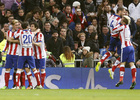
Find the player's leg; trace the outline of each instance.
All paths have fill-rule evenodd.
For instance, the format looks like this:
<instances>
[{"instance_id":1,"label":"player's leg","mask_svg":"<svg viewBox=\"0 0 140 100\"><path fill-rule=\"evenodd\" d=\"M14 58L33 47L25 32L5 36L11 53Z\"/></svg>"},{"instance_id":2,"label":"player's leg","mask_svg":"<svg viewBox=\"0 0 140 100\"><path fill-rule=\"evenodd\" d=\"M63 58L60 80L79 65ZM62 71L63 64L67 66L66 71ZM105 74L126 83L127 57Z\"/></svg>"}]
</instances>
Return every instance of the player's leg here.
<instances>
[{"instance_id":1,"label":"player's leg","mask_svg":"<svg viewBox=\"0 0 140 100\"><path fill-rule=\"evenodd\" d=\"M27 88L28 89L33 89L32 80L31 82L32 76L32 74L29 67L26 67L25 70L27 74L27 77L29 84Z\"/></svg>"},{"instance_id":2,"label":"player's leg","mask_svg":"<svg viewBox=\"0 0 140 100\"><path fill-rule=\"evenodd\" d=\"M104 61L114 54L116 46L116 39L112 37L110 39L110 43L109 47L108 52L104 54L104 55L101 59L97 64L95 68L95 71L98 72L100 68Z\"/></svg>"},{"instance_id":3,"label":"player's leg","mask_svg":"<svg viewBox=\"0 0 140 100\"><path fill-rule=\"evenodd\" d=\"M134 51L135 53L133 46L131 46L130 49L129 57L128 61L131 68L132 80L132 85L131 83L130 89L133 89L135 87L136 83L136 66L134 65L135 59L135 55Z\"/></svg>"},{"instance_id":4,"label":"player's leg","mask_svg":"<svg viewBox=\"0 0 140 100\"><path fill-rule=\"evenodd\" d=\"M37 88L39 89L40 88L41 90L42 87L40 83L40 76L37 70L36 71L35 60L33 56L29 56L31 57L28 57L28 63L32 70L36 79L37 83Z\"/></svg>"},{"instance_id":5,"label":"player's leg","mask_svg":"<svg viewBox=\"0 0 140 100\"><path fill-rule=\"evenodd\" d=\"M36 67L38 72L40 68L41 69L41 73L40 77L41 79L41 83L42 87L44 87L44 83L46 75L45 69L46 63L45 57L44 59L35 59L35 61Z\"/></svg>"},{"instance_id":6,"label":"player's leg","mask_svg":"<svg viewBox=\"0 0 140 100\"><path fill-rule=\"evenodd\" d=\"M19 56L18 61L18 63L16 75L16 89L21 89L19 87L19 83L21 75L22 70L25 62L26 61L26 57L24 56Z\"/></svg>"},{"instance_id":7,"label":"player's leg","mask_svg":"<svg viewBox=\"0 0 140 100\"><path fill-rule=\"evenodd\" d=\"M22 69L21 74L20 80L21 84L21 89L25 89L25 74L24 69Z\"/></svg>"},{"instance_id":8,"label":"player's leg","mask_svg":"<svg viewBox=\"0 0 140 100\"><path fill-rule=\"evenodd\" d=\"M125 70L125 66L126 62L122 62L120 66L120 79L118 83L117 82L116 87L119 87L122 83L123 85L123 79Z\"/></svg>"},{"instance_id":9,"label":"player's leg","mask_svg":"<svg viewBox=\"0 0 140 100\"><path fill-rule=\"evenodd\" d=\"M9 80L10 76L10 71L13 66L11 65L13 65L12 60L12 56L11 55L7 55L6 58L5 71L5 77L4 75L5 79L5 86L2 88L0 89L8 89Z\"/></svg>"},{"instance_id":10,"label":"player's leg","mask_svg":"<svg viewBox=\"0 0 140 100\"><path fill-rule=\"evenodd\" d=\"M14 68L13 78L13 82L14 84L12 89L15 89L16 87L16 75L17 69L18 57L17 55L14 55L12 59L13 60Z\"/></svg>"}]
</instances>

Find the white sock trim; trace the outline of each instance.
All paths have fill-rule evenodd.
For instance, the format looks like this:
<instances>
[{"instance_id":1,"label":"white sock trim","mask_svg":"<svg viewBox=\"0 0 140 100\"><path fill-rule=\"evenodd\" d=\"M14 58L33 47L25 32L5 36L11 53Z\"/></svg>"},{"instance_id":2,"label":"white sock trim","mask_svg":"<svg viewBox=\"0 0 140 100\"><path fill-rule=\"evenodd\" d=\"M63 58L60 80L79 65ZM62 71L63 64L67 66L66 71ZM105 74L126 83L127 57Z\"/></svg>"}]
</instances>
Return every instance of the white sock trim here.
<instances>
[{"instance_id":1,"label":"white sock trim","mask_svg":"<svg viewBox=\"0 0 140 100\"><path fill-rule=\"evenodd\" d=\"M131 69L135 69L136 68L135 65L131 67Z\"/></svg>"},{"instance_id":2,"label":"white sock trim","mask_svg":"<svg viewBox=\"0 0 140 100\"><path fill-rule=\"evenodd\" d=\"M5 71L5 73L10 73L10 71Z\"/></svg>"},{"instance_id":3,"label":"white sock trim","mask_svg":"<svg viewBox=\"0 0 140 100\"><path fill-rule=\"evenodd\" d=\"M21 74L21 70L20 72L18 69L16 73Z\"/></svg>"},{"instance_id":4,"label":"white sock trim","mask_svg":"<svg viewBox=\"0 0 140 100\"><path fill-rule=\"evenodd\" d=\"M33 73L29 72L28 71L27 75L31 75Z\"/></svg>"},{"instance_id":5,"label":"white sock trim","mask_svg":"<svg viewBox=\"0 0 140 100\"><path fill-rule=\"evenodd\" d=\"M120 67L125 67L125 65L120 65Z\"/></svg>"},{"instance_id":6,"label":"white sock trim","mask_svg":"<svg viewBox=\"0 0 140 100\"><path fill-rule=\"evenodd\" d=\"M36 71L35 69L34 74L38 73L37 69Z\"/></svg>"},{"instance_id":7,"label":"white sock trim","mask_svg":"<svg viewBox=\"0 0 140 100\"><path fill-rule=\"evenodd\" d=\"M47 73L44 71L42 72L40 73L42 74Z\"/></svg>"}]
</instances>

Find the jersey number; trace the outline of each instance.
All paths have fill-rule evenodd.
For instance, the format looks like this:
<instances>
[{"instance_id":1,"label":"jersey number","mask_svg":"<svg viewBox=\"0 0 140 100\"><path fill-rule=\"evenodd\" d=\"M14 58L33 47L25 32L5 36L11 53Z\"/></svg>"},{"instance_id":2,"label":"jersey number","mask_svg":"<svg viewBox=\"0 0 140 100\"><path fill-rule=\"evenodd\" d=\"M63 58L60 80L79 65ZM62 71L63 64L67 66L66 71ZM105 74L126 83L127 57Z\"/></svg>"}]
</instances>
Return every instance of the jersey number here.
<instances>
[{"instance_id":1,"label":"jersey number","mask_svg":"<svg viewBox=\"0 0 140 100\"><path fill-rule=\"evenodd\" d=\"M113 20L110 25L111 28L112 26L112 30L114 28L113 24L114 20Z\"/></svg>"},{"instance_id":2,"label":"jersey number","mask_svg":"<svg viewBox=\"0 0 140 100\"><path fill-rule=\"evenodd\" d=\"M32 43L32 36L30 35L23 35L23 44L28 44Z\"/></svg>"}]
</instances>

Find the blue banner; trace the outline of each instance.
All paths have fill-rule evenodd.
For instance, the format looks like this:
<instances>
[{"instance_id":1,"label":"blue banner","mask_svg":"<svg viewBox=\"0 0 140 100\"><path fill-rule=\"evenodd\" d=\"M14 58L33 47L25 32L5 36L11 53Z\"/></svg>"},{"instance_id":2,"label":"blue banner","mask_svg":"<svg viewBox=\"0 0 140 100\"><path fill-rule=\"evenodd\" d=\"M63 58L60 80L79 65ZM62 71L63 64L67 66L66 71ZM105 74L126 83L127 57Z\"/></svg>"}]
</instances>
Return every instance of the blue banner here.
<instances>
[{"instance_id":1,"label":"blue banner","mask_svg":"<svg viewBox=\"0 0 140 100\"><path fill-rule=\"evenodd\" d=\"M115 72L114 80L110 79L108 71L108 68L101 68L99 72L94 72L96 71L92 68L46 68L46 72L45 87L43 88L48 89L129 89L129 88L131 84L132 78L131 74L131 70L130 68L126 68L125 71L124 80L124 84L119 87L115 87L115 85L119 80L119 69L116 69ZM4 86L5 82L4 81L4 76L5 70L4 68L0 68L0 88ZM137 83L135 87L135 89L140 89L140 77L138 74L140 71L140 69L137 69ZM12 78L13 72L13 70L12 69L10 73L9 88L12 88L13 84ZM34 76L33 75L32 80L33 86L37 85L36 84L36 80ZM26 77L26 87L28 86L28 82Z\"/></svg>"}]
</instances>

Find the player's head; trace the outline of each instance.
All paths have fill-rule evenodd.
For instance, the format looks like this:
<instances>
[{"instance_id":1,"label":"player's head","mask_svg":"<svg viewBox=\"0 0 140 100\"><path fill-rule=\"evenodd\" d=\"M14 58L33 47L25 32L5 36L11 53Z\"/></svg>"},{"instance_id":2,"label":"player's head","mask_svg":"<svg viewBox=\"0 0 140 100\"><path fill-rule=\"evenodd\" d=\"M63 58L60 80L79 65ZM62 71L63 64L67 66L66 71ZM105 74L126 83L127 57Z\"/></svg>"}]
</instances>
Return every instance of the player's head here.
<instances>
[{"instance_id":1,"label":"player's head","mask_svg":"<svg viewBox=\"0 0 140 100\"><path fill-rule=\"evenodd\" d=\"M121 24L125 25L129 25L131 21L130 17L125 15L124 15L122 19L121 20Z\"/></svg>"},{"instance_id":2,"label":"player's head","mask_svg":"<svg viewBox=\"0 0 140 100\"><path fill-rule=\"evenodd\" d=\"M124 15L125 15L125 9L121 7L120 6L117 10L117 14L121 17Z\"/></svg>"},{"instance_id":3,"label":"player's head","mask_svg":"<svg viewBox=\"0 0 140 100\"><path fill-rule=\"evenodd\" d=\"M11 24L13 29L16 30L18 30L18 26L19 22L18 20L12 20Z\"/></svg>"},{"instance_id":4,"label":"player's head","mask_svg":"<svg viewBox=\"0 0 140 100\"><path fill-rule=\"evenodd\" d=\"M23 22L22 25L23 30L24 29L28 29L29 25L29 23L27 22Z\"/></svg>"},{"instance_id":5,"label":"player's head","mask_svg":"<svg viewBox=\"0 0 140 100\"><path fill-rule=\"evenodd\" d=\"M30 28L33 33L35 31L39 28L38 23L34 22L33 22L30 23Z\"/></svg>"}]
</instances>

